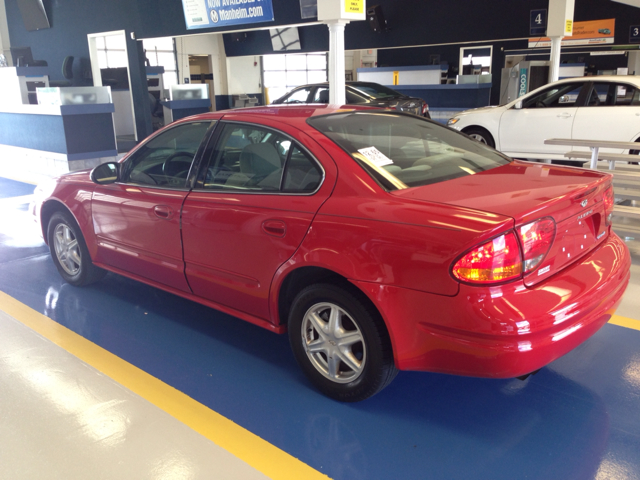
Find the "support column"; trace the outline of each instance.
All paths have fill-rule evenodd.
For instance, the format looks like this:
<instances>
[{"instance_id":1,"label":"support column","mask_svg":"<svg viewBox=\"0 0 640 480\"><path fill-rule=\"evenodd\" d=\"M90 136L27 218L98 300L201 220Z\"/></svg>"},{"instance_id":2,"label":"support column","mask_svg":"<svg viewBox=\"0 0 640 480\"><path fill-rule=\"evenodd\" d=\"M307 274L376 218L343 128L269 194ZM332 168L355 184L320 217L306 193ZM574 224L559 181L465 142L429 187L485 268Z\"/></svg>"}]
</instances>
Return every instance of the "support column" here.
<instances>
[{"instance_id":1,"label":"support column","mask_svg":"<svg viewBox=\"0 0 640 480\"><path fill-rule=\"evenodd\" d=\"M555 36L551 37L550 60L549 76L548 79L549 83L557 81L559 78L559 71L561 51L561 45L562 37Z\"/></svg>"},{"instance_id":2,"label":"support column","mask_svg":"<svg viewBox=\"0 0 640 480\"><path fill-rule=\"evenodd\" d=\"M344 33L345 27L348 21L340 20L327 22L330 34L329 69L329 86L330 92L329 99L331 104L342 105L346 104L345 87L345 63L344 54L345 50L344 41Z\"/></svg>"}]
</instances>

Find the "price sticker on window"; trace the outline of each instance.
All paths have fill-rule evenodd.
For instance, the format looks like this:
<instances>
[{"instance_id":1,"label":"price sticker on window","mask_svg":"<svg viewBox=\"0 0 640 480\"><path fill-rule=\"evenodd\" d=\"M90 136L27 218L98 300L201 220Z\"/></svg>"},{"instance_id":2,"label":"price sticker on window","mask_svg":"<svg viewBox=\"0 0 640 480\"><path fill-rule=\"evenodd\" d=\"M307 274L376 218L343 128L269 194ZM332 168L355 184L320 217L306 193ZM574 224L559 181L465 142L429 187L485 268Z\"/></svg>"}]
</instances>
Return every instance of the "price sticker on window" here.
<instances>
[{"instance_id":1,"label":"price sticker on window","mask_svg":"<svg viewBox=\"0 0 640 480\"><path fill-rule=\"evenodd\" d=\"M357 150L368 160L376 166L381 167L387 165L392 165L394 162L386 156L375 147L369 147Z\"/></svg>"}]
</instances>

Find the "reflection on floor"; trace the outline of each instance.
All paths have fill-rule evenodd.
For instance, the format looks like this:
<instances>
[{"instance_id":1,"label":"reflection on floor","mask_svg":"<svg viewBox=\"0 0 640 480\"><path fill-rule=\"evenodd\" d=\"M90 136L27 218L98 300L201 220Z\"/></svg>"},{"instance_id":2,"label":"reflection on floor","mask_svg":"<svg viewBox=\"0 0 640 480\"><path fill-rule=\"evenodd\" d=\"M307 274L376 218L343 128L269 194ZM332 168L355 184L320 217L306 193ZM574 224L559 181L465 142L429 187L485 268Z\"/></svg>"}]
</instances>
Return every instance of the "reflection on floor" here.
<instances>
[{"instance_id":1,"label":"reflection on floor","mask_svg":"<svg viewBox=\"0 0 640 480\"><path fill-rule=\"evenodd\" d=\"M0 311L21 312L14 306L24 304L33 315L43 315L174 388L332 479L551 479L640 479L640 334L638 330L609 324L583 345L526 380L487 380L402 371L390 387L371 399L355 405L336 403L316 393L299 372L285 338L202 306L110 273L99 283L81 290L62 282L46 249L26 215L25 196L31 188L0 179L1 204L0 213L0 293ZM83 363L0 312L0 420L2 463L7 452L11 458L9 478L100 478L87 472L102 471L105 478L259 478L266 472L254 452L230 455L135 394L136 385L125 388ZM630 287L618 313L640 321L640 256L635 255ZM89 463L102 454L94 470L74 470L73 464L80 456ZM280 474L266 474L272 478L312 478L291 475L283 462ZM165 466L166 477L154 467Z\"/></svg>"}]
</instances>

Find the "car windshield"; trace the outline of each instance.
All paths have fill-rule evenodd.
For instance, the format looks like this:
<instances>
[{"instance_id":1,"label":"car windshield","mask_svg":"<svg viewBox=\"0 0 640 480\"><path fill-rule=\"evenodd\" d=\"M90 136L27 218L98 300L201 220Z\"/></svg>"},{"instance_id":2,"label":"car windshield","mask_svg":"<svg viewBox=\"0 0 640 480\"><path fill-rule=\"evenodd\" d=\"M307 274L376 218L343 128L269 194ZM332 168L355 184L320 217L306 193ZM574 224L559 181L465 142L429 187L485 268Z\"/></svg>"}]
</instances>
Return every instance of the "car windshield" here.
<instances>
[{"instance_id":1,"label":"car windshield","mask_svg":"<svg viewBox=\"0 0 640 480\"><path fill-rule=\"evenodd\" d=\"M509 158L482 144L450 129L419 117L393 112L371 111L341 113L310 118L307 123L323 133L349 153L379 184L388 190L393 190L427 185L474 174L504 165L510 162Z\"/></svg>"},{"instance_id":2,"label":"car windshield","mask_svg":"<svg viewBox=\"0 0 640 480\"><path fill-rule=\"evenodd\" d=\"M404 96L404 95L394 90L384 86L374 83L360 83L356 84L350 84L349 86L353 89L370 97L378 99L395 98Z\"/></svg>"}]
</instances>

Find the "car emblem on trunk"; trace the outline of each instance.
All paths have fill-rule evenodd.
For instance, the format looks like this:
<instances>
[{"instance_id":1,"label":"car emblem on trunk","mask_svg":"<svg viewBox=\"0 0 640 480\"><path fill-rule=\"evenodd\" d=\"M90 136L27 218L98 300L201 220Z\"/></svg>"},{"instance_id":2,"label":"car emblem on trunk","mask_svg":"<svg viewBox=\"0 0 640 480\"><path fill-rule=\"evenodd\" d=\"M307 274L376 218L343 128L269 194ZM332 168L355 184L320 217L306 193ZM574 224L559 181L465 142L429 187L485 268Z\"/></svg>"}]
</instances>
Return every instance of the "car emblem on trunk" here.
<instances>
[{"instance_id":1,"label":"car emblem on trunk","mask_svg":"<svg viewBox=\"0 0 640 480\"><path fill-rule=\"evenodd\" d=\"M582 201L581 204L582 207L586 207L587 203L588 205L588 200L586 199Z\"/></svg>"}]
</instances>

